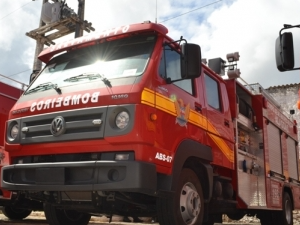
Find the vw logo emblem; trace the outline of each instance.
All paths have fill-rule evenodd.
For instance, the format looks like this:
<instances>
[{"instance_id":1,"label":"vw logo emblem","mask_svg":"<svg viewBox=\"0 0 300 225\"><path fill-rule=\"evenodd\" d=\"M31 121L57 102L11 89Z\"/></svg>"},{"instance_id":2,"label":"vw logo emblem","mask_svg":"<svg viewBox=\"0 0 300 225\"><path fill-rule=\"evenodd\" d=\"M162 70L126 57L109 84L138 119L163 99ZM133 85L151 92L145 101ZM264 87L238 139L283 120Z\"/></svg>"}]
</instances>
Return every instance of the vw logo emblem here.
<instances>
[{"instance_id":1,"label":"vw logo emblem","mask_svg":"<svg viewBox=\"0 0 300 225\"><path fill-rule=\"evenodd\" d=\"M51 124L50 130L52 134L52 135L56 137L61 135L65 132L66 128L66 124L64 118L60 116L58 116L54 118Z\"/></svg>"}]
</instances>

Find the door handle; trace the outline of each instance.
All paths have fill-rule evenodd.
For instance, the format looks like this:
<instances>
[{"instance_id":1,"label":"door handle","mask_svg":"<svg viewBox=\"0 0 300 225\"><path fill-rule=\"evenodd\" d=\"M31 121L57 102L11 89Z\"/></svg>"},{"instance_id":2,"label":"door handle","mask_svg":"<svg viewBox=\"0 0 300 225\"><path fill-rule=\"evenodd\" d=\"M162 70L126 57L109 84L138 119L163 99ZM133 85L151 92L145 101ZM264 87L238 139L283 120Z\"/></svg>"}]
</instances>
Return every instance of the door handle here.
<instances>
[{"instance_id":1,"label":"door handle","mask_svg":"<svg viewBox=\"0 0 300 225\"><path fill-rule=\"evenodd\" d=\"M229 128L230 127L229 120L225 119L224 120L224 125L228 127Z\"/></svg>"},{"instance_id":2,"label":"door handle","mask_svg":"<svg viewBox=\"0 0 300 225\"><path fill-rule=\"evenodd\" d=\"M195 111L200 112L201 114L202 110L202 105L199 103L195 103Z\"/></svg>"}]
</instances>

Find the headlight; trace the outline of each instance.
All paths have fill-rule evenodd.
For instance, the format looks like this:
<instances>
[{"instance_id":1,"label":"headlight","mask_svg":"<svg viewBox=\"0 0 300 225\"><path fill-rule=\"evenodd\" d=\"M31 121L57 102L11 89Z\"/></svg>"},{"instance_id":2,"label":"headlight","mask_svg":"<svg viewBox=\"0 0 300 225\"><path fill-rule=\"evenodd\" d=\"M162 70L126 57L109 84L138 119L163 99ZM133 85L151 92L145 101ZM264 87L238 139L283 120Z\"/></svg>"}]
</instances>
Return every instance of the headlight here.
<instances>
[{"instance_id":1,"label":"headlight","mask_svg":"<svg viewBox=\"0 0 300 225\"><path fill-rule=\"evenodd\" d=\"M11 128L10 132L10 136L14 141L18 135L19 131L19 127L18 124L16 124Z\"/></svg>"},{"instance_id":2,"label":"headlight","mask_svg":"<svg viewBox=\"0 0 300 225\"><path fill-rule=\"evenodd\" d=\"M129 156L130 158L129 153L117 153L115 156L115 160L120 161L124 161L129 160Z\"/></svg>"},{"instance_id":3,"label":"headlight","mask_svg":"<svg viewBox=\"0 0 300 225\"><path fill-rule=\"evenodd\" d=\"M130 118L128 113L124 111L123 111L119 113L116 117L115 121L116 125L119 129L123 129L127 127L129 123Z\"/></svg>"}]
</instances>

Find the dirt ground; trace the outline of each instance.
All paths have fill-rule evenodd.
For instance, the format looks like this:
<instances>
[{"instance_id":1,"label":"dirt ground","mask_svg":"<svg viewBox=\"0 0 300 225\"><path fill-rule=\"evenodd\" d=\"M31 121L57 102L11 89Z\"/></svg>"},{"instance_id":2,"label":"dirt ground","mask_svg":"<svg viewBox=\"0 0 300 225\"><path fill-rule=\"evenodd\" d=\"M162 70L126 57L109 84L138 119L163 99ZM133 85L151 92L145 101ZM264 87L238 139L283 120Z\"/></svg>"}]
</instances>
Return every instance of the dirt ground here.
<instances>
[{"instance_id":1,"label":"dirt ground","mask_svg":"<svg viewBox=\"0 0 300 225\"><path fill-rule=\"evenodd\" d=\"M26 224L37 225L48 225L43 212L32 212L30 216L29 216L25 219L21 221L11 221L0 212L0 225L9 225L13 224L14 225L22 225ZM153 224L154 225L160 225L157 223L151 223L151 219L149 218L141 218L145 221L142 223L126 223L122 222L122 217L118 216L113 216L112 221L113 222L109 223L109 219L105 217L92 217L90 221L89 225L128 225L132 224L143 225L149 224L149 225ZM244 223L224 223L222 224L233 225L260 225L260 223L257 223L252 221L248 223L242 222ZM214 223L216 224L214 225L222 225L220 224Z\"/></svg>"}]
</instances>

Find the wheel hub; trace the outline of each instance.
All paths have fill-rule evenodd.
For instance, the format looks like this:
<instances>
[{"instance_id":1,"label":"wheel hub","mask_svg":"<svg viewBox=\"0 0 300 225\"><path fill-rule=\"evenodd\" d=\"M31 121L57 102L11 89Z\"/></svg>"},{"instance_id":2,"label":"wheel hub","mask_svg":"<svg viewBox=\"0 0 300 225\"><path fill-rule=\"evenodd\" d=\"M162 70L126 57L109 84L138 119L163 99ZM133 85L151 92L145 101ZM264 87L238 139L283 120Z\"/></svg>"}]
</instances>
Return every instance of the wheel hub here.
<instances>
[{"instance_id":1,"label":"wheel hub","mask_svg":"<svg viewBox=\"0 0 300 225\"><path fill-rule=\"evenodd\" d=\"M180 211L183 219L186 224L191 225L195 224L197 218L200 213L201 209L201 202L200 197L195 187L192 183L186 183L183 187L181 191L180 202Z\"/></svg>"}]
</instances>

